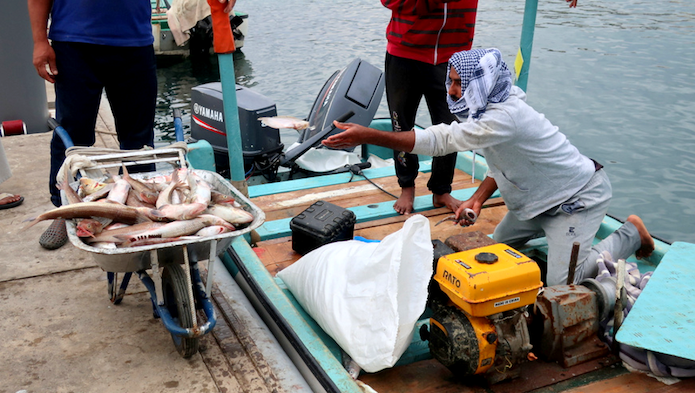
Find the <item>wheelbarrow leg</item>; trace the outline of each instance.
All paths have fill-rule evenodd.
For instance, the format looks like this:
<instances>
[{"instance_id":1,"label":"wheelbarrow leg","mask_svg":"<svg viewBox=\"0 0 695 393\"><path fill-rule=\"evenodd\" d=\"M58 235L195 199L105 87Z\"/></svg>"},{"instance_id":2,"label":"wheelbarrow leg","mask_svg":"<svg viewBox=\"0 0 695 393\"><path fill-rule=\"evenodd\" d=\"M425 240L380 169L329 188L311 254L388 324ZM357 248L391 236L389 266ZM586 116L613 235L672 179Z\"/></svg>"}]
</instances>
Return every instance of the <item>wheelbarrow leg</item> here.
<instances>
[{"instance_id":1,"label":"wheelbarrow leg","mask_svg":"<svg viewBox=\"0 0 695 393\"><path fill-rule=\"evenodd\" d=\"M107 272L107 285L109 297L112 303L116 304L116 305L120 304L123 299L126 292L127 287L132 276L132 272L126 272L123 277L122 281L117 292L115 289L117 282L117 273L111 272Z\"/></svg>"}]
</instances>

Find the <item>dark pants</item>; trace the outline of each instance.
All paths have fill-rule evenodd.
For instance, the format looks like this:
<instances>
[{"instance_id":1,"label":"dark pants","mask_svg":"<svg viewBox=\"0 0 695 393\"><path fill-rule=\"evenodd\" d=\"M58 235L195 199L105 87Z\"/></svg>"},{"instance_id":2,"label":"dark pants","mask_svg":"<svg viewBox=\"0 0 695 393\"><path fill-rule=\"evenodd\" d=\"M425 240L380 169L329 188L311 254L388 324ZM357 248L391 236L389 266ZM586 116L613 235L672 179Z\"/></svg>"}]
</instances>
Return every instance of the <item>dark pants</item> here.
<instances>
[{"instance_id":1,"label":"dark pants","mask_svg":"<svg viewBox=\"0 0 695 393\"><path fill-rule=\"evenodd\" d=\"M447 92L445 86L447 62L436 66L422 62L393 56L387 53L385 63L385 89L391 118L394 131L409 131L414 127L419 103L424 95L427 104L433 125L456 121L456 117L450 113L446 99ZM431 176L427 186L432 193L439 195L450 193L457 153L453 153L446 156L433 158ZM395 167L400 187L414 187L419 168L418 156L414 154L394 151Z\"/></svg>"},{"instance_id":2,"label":"dark pants","mask_svg":"<svg viewBox=\"0 0 695 393\"><path fill-rule=\"evenodd\" d=\"M156 62L152 46L140 47L118 47L54 41L52 45L55 52L58 72L55 83L56 102L56 120L69 134L75 146L92 146L95 141L95 127L102 93L105 89L114 117L117 134L121 150L131 150L140 149L144 146L154 146L154 118L157 90ZM65 158L65 147L61 139L54 134L51 144L51 164L49 184L52 203L56 206L61 206L59 191L56 187L56 175ZM146 165L139 168L133 168L131 172L155 170L153 165Z\"/></svg>"}]
</instances>

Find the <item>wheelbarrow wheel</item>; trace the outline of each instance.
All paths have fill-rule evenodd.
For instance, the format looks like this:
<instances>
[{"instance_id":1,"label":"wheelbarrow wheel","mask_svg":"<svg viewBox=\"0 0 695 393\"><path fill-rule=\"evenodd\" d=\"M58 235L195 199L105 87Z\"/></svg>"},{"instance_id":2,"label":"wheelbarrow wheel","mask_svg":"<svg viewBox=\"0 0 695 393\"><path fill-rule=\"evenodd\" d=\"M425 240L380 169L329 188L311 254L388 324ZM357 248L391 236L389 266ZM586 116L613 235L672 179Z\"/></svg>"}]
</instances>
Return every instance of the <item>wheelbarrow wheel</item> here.
<instances>
[{"instance_id":1,"label":"wheelbarrow wheel","mask_svg":"<svg viewBox=\"0 0 695 393\"><path fill-rule=\"evenodd\" d=\"M171 264L166 266L162 275L162 284L163 288L164 304L174 320L179 323L182 328L193 328L193 319L192 315L195 305L191 305L189 301L185 272L182 266L178 264ZM199 341L199 337L193 338L183 337L173 334L171 334L175 346L180 355L185 358L189 358L198 351Z\"/></svg>"}]
</instances>

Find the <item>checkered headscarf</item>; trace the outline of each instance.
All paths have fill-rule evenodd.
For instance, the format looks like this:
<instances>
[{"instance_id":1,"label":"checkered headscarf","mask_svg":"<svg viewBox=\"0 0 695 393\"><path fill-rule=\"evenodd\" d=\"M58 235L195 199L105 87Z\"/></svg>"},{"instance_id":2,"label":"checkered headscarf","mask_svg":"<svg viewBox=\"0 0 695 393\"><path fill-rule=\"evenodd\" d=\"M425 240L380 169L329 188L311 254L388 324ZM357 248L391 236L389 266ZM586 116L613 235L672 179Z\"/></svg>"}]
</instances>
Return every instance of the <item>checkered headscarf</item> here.
<instances>
[{"instance_id":1,"label":"checkered headscarf","mask_svg":"<svg viewBox=\"0 0 695 393\"><path fill-rule=\"evenodd\" d=\"M462 97L456 101L447 94L447 101L451 112L457 116L469 109L469 118L478 119L485 111L488 103L497 103L505 101L509 95L513 80L512 75L502 57L500 51L494 47L489 49L476 49L458 52L451 56L448 64L446 84L447 90L451 87L452 81L449 76L452 65L461 78L461 85Z\"/></svg>"}]
</instances>

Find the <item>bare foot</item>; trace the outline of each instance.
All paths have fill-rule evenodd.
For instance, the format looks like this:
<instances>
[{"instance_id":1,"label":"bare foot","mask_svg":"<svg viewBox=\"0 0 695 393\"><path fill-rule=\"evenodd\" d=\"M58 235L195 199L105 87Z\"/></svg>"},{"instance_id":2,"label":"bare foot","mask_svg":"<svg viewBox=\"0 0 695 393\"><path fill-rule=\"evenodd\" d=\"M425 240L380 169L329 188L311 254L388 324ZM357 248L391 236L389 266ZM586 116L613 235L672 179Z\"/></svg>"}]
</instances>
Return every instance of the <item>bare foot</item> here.
<instances>
[{"instance_id":1,"label":"bare foot","mask_svg":"<svg viewBox=\"0 0 695 393\"><path fill-rule=\"evenodd\" d=\"M433 193L433 205L436 207L440 207L445 206L454 212L456 212L458 208L462 202L452 197L450 193L439 195Z\"/></svg>"},{"instance_id":2,"label":"bare foot","mask_svg":"<svg viewBox=\"0 0 695 393\"><path fill-rule=\"evenodd\" d=\"M396 202L393 207L395 211L402 215L412 213L414 204L415 191L415 187L406 187L402 189L401 194Z\"/></svg>"},{"instance_id":3,"label":"bare foot","mask_svg":"<svg viewBox=\"0 0 695 393\"><path fill-rule=\"evenodd\" d=\"M637 229L640 236L641 244L640 248L635 252L635 256L639 259L645 258L651 255L655 248L654 242L646 227L641 218L636 215L630 215L626 220L634 225Z\"/></svg>"},{"instance_id":4,"label":"bare foot","mask_svg":"<svg viewBox=\"0 0 695 393\"><path fill-rule=\"evenodd\" d=\"M0 209L5 209L14 207L19 205L23 202L24 198L22 196L13 194L5 193L0 193Z\"/></svg>"}]
</instances>

